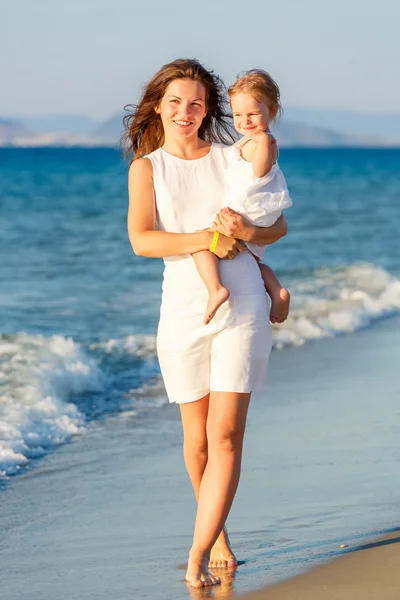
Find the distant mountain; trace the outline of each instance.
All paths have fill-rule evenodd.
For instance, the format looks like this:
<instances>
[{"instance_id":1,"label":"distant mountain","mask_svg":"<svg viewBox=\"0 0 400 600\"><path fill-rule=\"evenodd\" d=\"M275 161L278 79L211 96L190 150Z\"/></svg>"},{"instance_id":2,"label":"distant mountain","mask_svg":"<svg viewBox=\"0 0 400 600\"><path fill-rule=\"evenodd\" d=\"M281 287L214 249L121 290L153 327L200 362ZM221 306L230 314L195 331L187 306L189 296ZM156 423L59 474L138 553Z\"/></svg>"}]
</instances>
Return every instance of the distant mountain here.
<instances>
[{"instance_id":1,"label":"distant mountain","mask_svg":"<svg viewBox=\"0 0 400 600\"><path fill-rule=\"evenodd\" d=\"M354 145L358 146L375 145L380 145L383 140L369 136L350 136L341 132L332 130L327 128L313 126L299 122L292 122L284 118L275 128L276 134L280 145L285 146L349 146ZM106 121L98 128L94 132L96 138L104 144L109 144L114 145L120 138L123 128L122 119L125 113L116 114Z\"/></svg>"},{"instance_id":2,"label":"distant mountain","mask_svg":"<svg viewBox=\"0 0 400 600\"><path fill-rule=\"evenodd\" d=\"M84 116L64 116L50 116L28 117L17 120L8 121L4 120L0 122L19 123L19 128L9 129L9 134L0 136L0 145L25 146L81 146L85 147L102 146L112 146L117 145L119 138L118 130L115 124L116 135L107 132L107 124L112 118L99 126L99 122ZM27 128L27 124L31 124L32 130ZM122 130L122 120L120 129Z\"/></svg>"},{"instance_id":3,"label":"distant mountain","mask_svg":"<svg viewBox=\"0 0 400 600\"><path fill-rule=\"evenodd\" d=\"M90 147L102 145L101 141L94 138L89 135L73 134L66 132L55 132L43 133L33 132L17 121L11 120L0 119L0 147L14 146L17 147L71 147L75 146Z\"/></svg>"},{"instance_id":4,"label":"distant mountain","mask_svg":"<svg viewBox=\"0 0 400 600\"><path fill-rule=\"evenodd\" d=\"M96 139L100 140L104 144L108 144L113 145L119 143L120 138L122 134L124 128L122 120L126 113L116 113L105 121L99 126L93 130L92 134Z\"/></svg>"},{"instance_id":5,"label":"distant mountain","mask_svg":"<svg viewBox=\"0 0 400 600\"><path fill-rule=\"evenodd\" d=\"M308 146L320 147L343 146L381 146L400 145L400 115L369 115L348 111L287 107L282 119L275 129L279 144L283 146L303 147ZM31 117L8 120L0 120L0 145L33 146L118 146L123 129L122 119L126 113L116 113L100 124L90 117L80 116L53 116Z\"/></svg>"},{"instance_id":6,"label":"distant mountain","mask_svg":"<svg viewBox=\"0 0 400 600\"><path fill-rule=\"evenodd\" d=\"M315 147L370 146L378 146L382 145L382 139L376 138L369 136L348 135L344 133L326 128L311 125L282 119L280 123L272 129L276 136L280 146L293 147L298 147L302 146Z\"/></svg>"},{"instance_id":7,"label":"distant mountain","mask_svg":"<svg viewBox=\"0 0 400 600\"><path fill-rule=\"evenodd\" d=\"M94 129L99 125L99 121L90 117L79 115L52 115L48 116L44 115L42 116L22 117L18 117L18 120L27 127L41 134L65 133L83 135L91 134Z\"/></svg>"},{"instance_id":8,"label":"distant mountain","mask_svg":"<svg viewBox=\"0 0 400 600\"><path fill-rule=\"evenodd\" d=\"M290 107L284 108L284 115L283 119L325 128L341 132L351 136L354 135L384 139L386 143L395 143L400 144L400 113L390 114L370 114L344 110Z\"/></svg>"},{"instance_id":9,"label":"distant mountain","mask_svg":"<svg viewBox=\"0 0 400 600\"><path fill-rule=\"evenodd\" d=\"M0 145L7 145L12 144L13 140L17 138L23 138L27 139L31 138L36 135L32 132L20 122L15 120L3 119L0 118Z\"/></svg>"}]
</instances>

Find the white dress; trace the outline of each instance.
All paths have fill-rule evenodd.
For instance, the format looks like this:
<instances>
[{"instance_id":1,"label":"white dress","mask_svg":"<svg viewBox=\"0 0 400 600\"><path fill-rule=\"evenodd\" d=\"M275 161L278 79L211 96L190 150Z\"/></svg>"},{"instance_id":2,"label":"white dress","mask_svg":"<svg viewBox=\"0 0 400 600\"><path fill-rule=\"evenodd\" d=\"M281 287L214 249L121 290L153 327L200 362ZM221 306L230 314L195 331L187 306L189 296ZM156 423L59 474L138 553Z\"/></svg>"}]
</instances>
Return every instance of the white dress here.
<instances>
[{"instance_id":1,"label":"white dress","mask_svg":"<svg viewBox=\"0 0 400 600\"><path fill-rule=\"evenodd\" d=\"M250 392L260 388L266 373L271 347L271 333L268 302L259 268L251 253L245 250L234 259L220 261L220 273L222 282L230 291L230 298L221 307L208 325L204 325L203 321L208 295L205 285L198 273L192 255L187 255L165 258L160 319L157 334L157 350L161 370L168 396L170 402L184 403L198 400L212 391L238 392ZM212 143L209 153L205 157L194 160L185 160L170 154L160 148L148 155L153 167L158 229L170 232L189 233L196 231L207 215L215 213L222 208L230 147Z\"/></svg>"},{"instance_id":2,"label":"white dress","mask_svg":"<svg viewBox=\"0 0 400 600\"><path fill-rule=\"evenodd\" d=\"M228 168L226 176L226 185L223 206L228 206L248 219L252 225L263 227L271 227L281 215L283 210L289 208L292 204L285 178L277 162L272 167L269 173L260 178L254 176L252 164L241 157L241 149L248 142L250 138L243 138L231 146L228 155ZM261 260L264 254L265 245L247 243L249 250ZM202 228L210 227L216 214L208 216Z\"/></svg>"}]
</instances>

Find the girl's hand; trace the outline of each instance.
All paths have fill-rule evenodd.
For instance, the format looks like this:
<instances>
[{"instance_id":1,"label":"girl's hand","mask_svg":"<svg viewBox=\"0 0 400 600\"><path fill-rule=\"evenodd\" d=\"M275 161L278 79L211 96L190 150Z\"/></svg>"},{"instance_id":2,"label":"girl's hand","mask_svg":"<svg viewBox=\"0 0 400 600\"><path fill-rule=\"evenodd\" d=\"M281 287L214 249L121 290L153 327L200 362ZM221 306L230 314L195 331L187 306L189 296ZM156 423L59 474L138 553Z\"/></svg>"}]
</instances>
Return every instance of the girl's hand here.
<instances>
[{"instance_id":1,"label":"girl's hand","mask_svg":"<svg viewBox=\"0 0 400 600\"><path fill-rule=\"evenodd\" d=\"M275 144L276 146L276 140L272 133L270 132L268 124L267 126L260 125L256 130L255 130L251 133L249 137L254 141L257 142L264 139L267 143L268 142L271 146Z\"/></svg>"},{"instance_id":2,"label":"girl's hand","mask_svg":"<svg viewBox=\"0 0 400 600\"><path fill-rule=\"evenodd\" d=\"M237 238L238 240L249 241L252 230L252 226L248 220L239 213L228 207L225 207L219 211L213 224L213 229L218 231L229 238Z\"/></svg>"}]
</instances>

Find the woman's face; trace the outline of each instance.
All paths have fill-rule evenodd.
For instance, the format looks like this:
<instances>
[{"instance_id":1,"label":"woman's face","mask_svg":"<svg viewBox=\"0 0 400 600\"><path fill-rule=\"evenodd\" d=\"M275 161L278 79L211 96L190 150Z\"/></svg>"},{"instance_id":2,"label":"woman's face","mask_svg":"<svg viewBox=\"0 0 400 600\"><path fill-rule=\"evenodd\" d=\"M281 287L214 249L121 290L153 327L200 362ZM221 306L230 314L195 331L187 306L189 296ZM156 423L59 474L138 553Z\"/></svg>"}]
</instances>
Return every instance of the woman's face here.
<instances>
[{"instance_id":1,"label":"woman's face","mask_svg":"<svg viewBox=\"0 0 400 600\"><path fill-rule=\"evenodd\" d=\"M160 114L164 129L165 135L169 135L188 138L197 133L207 112L206 103L206 90L202 83L186 78L174 80L169 84L161 101L160 105L155 108L156 112Z\"/></svg>"}]
</instances>

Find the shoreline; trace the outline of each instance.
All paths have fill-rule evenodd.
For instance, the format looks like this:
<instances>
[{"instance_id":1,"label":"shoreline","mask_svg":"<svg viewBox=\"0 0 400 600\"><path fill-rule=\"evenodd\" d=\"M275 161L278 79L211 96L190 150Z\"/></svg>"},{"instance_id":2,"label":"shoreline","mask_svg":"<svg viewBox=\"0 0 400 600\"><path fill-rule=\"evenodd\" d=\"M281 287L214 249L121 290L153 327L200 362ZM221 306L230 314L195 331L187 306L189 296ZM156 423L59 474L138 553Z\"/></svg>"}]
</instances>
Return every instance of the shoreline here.
<instances>
[{"instance_id":1,"label":"shoreline","mask_svg":"<svg viewBox=\"0 0 400 600\"><path fill-rule=\"evenodd\" d=\"M350 335L321 341L273 353L266 387L253 397L245 440L242 480L227 524L235 552L241 564L233 579L210 591L211 597L232 598L278 583L334 557L344 558L338 546L345 542L350 548L389 530L398 523L398 477L397 426L392 415L398 412L397 356L400 345L399 317ZM191 541L195 504L182 456L182 434L178 411L168 405L156 419L150 412L144 421L124 413L97 424L86 436L78 437L43 458L37 468L14 479L1 494L4 508L0 515L0 557L3 573L2 600L110 600L142 599L161 600L187 600L191 596L183 580L183 565Z\"/></svg>"},{"instance_id":2,"label":"shoreline","mask_svg":"<svg viewBox=\"0 0 400 600\"><path fill-rule=\"evenodd\" d=\"M328 563L318 566L307 572L285 581L242 596L241 600L382 600L398 600L400 591L400 528L396 528L384 536L345 551L343 555Z\"/></svg>"}]
</instances>

